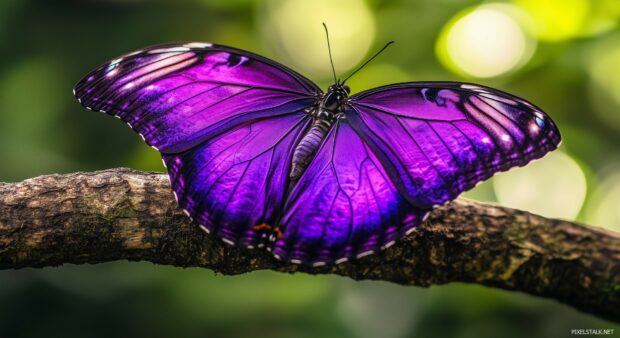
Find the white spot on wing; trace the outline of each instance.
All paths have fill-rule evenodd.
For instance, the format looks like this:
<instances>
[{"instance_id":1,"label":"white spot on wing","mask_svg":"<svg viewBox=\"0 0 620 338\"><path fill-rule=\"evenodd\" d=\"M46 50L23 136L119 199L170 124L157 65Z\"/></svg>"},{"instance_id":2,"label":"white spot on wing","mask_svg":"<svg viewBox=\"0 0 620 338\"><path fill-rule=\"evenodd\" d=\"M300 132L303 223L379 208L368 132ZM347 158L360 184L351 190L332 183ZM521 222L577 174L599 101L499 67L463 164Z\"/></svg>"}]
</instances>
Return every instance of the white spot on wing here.
<instances>
[{"instance_id":1,"label":"white spot on wing","mask_svg":"<svg viewBox=\"0 0 620 338\"><path fill-rule=\"evenodd\" d=\"M229 239L225 238L222 238L222 241L227 244L232 246L233 244L234 246L234 242Z\"/></svg>"},{"instance_id":2,"label":"white spot on wing","mask_svg":"<svg viewBox=\"0 0 620 338\"><path fill-rule=\"evenodd\" d=\"M191 50L186 46L181 46L179 47L174 47L168 48L167 47L166 52L183 52Z\"/></svg>"},{"instance_id":3,"label":"white spot on wing","mask_svg":"<svg viewBox=\"0 0 620 338\"><path fill-rule=\"evenodd\" d=\"M390 247L395 244L395 241L391 241L389 242L383 246L382 245L382 249L386 249Z\"/></svg>"},{"instance_id":4,"label":"white spot on wing","mask_svg":"<svg viewBox=\"0 0 620 338\"><path fill-rule=\"evenodd\" d=\"M415 229L415 227L413 227L409 229L405 232L405 235L408 235L412 233Z\"/></svg>"},{"instance_id":5,"label":"white spot on wing","mask_svg":"<svg viewBox=\"0 0 620 338\"><path fill-rule=\"evenodd\" d=\"M300 264L302 263L301 260L297 259L292 259L289 261L293 264Z\"/></svg>"},{"instance_id":6,"label":"white spot on wing","mask_svg":"<svg viewBox=\"0 0 620 338\"><path fill-rule=\"evenodd\" d=\"M348 258L346 257L342 257L344 258L337 259L335 262L335 264L340 264L348 261Z\"/></svg>"},{"instance_id":7,"label":"white spot on wing","mask_svg":"<svg viewBox=\"0 0 620 338\"><path fill-rule=\"evenodd\" d=\"M460 87L464 89L466 89L482 93L489 93L487 89L486 88L475 85L467 84L462 84Z\"/></svg>"},{"instance_id":8,"label":"white spot on wing","mask_svg":"<svg viewBox=\"0 0 620 338\"><path fill-rule=\"evenodd\" d=\"M356 256L356 258L359 258L357 259L373 254L374 251L372 250L368 250L370 251L366 251L361 253Z\"/></svg>"},{"instance_id":9,"label":"white spot on wing","mask_svg":"<svg viewBox=\"0 0 620 338\"><path fill-rule=\"evenodd\" d=\"M157 48L158 49L149 50L148 53L151 54L161 54L168 53L173 55L178 54L180 54L186 52L190 50L188 47L179 46L177 47Z\"/></svg>"},{"instance_id":10,"label":"white spot on wing","mask_svg":"<svg viewBox=\"0 0 620 338\"><path fill-rule=\"evenodd\" d=\"M115 59L110 62L110 66L114 66L119 64L123 59L122 57Z\"/></svg>"},{"instance_id":11,"label":"white spot on wing","mask_svg":"<svg viewBox=\"0 0 620 338\"><path fill-rule=\"evenodd\" d=\"M208 234L210 234L210 230L205 226L204 225L200 225L200 228L206 232Z\"/></svg>"},{"instance_id":12,"label":"white spot on wing","mask_svg":"<svg viewBox=\"0 0 620 338\"><path fill-rule=\"evenodd\" d=\"M311 265L314 267L318 267L326 265L326 263L321 261L317 262L316 262Z\"/></svg>"},{"instance_id":13,"label":"white spot on wing","mask_svg":"<svg viewBox=\"0 0 620 338\"><path fill-rule=\"evenodd\" d=\"M106 77L112 77L118 73L118 68L114 68L116 69L113 69L106 73Z\"/></svg>"},{"instance_id":14,"label":"white spot on wing","mask_svg":"<svg viewBox=\"0 0 620 338\"><path fill-rule=\"evenodd\" d=\"M139 54L140 53L142 53L142 50L139 50L135 51L125 55L127 57Z\"/></svg>"},{"instance_id":15,"label":"white spot on wing","mask_svg":"<svg viewBox=\"0 0 620 338\"><path fill-rule=\"evenodd\" d=\"M210 43L192 42L184 45L183 45L184 47L193 48L207 48L212 46L212 44Z\"/></svg>"}]
</instances>

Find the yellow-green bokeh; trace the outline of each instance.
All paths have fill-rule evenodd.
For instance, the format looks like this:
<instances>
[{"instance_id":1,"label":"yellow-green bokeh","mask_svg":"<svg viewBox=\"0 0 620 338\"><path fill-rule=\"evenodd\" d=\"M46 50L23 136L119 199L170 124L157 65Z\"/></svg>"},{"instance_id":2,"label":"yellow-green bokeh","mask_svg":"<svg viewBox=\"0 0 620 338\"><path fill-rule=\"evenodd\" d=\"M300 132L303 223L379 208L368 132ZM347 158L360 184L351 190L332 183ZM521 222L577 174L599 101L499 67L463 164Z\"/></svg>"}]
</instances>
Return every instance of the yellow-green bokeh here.
<instances>
[{"instance_id":1,"label":"yellow-green bokeh","mask_svg":"<svg viewBox=\"0 0 620 338\"><path fill-rule=\"evenodd\" d=\"M522 168L516 168L495 177L493 181L495 194L499 202L504 205L548 217L574 220L579 213L585 200L587 189L586 177L578 163L561 151L557 150L542 159L533 162Z\"/></svg>"},{"instance_id":2,"label":"yellow-green bokeh","mask_svg":"<svg viewBox=\"0 0 620 338\"><path fill-rule=\"evenodd\" d=\"M330 77L332 73L324 29L322 22L326 24L329 30L332 49L332 55L335 67L339 74L352 68L365 57L375 37L375 21L374 16L365 0L343 0L339 1L321 0L273 0L263 2L261 22L264 22L263 33L264 38L281 52L290 65L304 73L310 73L314 77Z\"/></svg>"},{"instance_id":3,"label":"yellow-green bokeh","mask_svg":"<svg viewBox=\"0 0 620 338\"><path fill-rule=\"evenodd\" d=\"M500 76L514 71L527 62L534 52L536 45L531 35L531 25L525 15L515 7L507 4L487 4L466 9L457 14L446 23L441 32L436 45L436 52L442 64L457 74L468 77L485 78Z\"/></svg>"},{"instance_id":4,"label":"yellow-green bokeh","mask_svg":"<svg viewBox=\"0 0 620 338\"><path fill-rule=\"evenodd\" d=\"M560 41L575 37L580 35L588 17L591 6L589 0L546 0L542 1L536 0L514 0L515 4L523 9L533 18L536 28L536 33L539 39L546 41Z\"/></svg>"}]
</instances>

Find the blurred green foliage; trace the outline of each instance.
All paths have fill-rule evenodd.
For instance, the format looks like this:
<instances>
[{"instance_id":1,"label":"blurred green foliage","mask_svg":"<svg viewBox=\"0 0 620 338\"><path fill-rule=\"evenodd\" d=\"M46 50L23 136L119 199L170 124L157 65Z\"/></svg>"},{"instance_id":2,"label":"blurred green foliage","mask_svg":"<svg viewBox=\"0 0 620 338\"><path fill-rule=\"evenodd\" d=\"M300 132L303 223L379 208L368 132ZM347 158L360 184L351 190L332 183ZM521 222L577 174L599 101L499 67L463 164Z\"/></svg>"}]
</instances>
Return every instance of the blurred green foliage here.
<instances>
[{"instance_id":1,"label":"blurred green foliage","mask_svg":"<svg viewBox=\"0 0 620 338\"><path fill-rule=\"evenodd\" d=\"M335 37L334 53L342 56L337 63L340 73L355 66L365 55L353 55L348 51L361 50L368 54L389 39L399 42L350 82L354 92L394 81L453 80L480 82L522 96L542 107L556 120L565 138L561 150L573 159L587 183L585 198L576 211L578 220L619 230L620 222L617 206L620 201L620 138L620 31L617 27L620 8L616 0L592 0L550 1L547 6L535 1L500 1L532 19L529 25L517 20L532 51L523 61L491 77L475 78L465 69L459 69L459 55L441 55L451 48L438 46L442 32L450 33L450 22L479 8L480 0L383 0L299 3L288 0L261 1L239 0L148 1L144 0L67 0L63 1L7 0L0 1L0 155L5 160L0 169L0 181L17 181L40 174L95 170L120 166L163 171L158 153L146 146L129 128L110 117L83 110L70 93L75 82L96 66L120 54L152 44L173 41L210 41L251 50L292 66L324 86L330 82L326 56L300 61L298 48L315 48L314 41L295 40L296 34L320 31L317 22L327 20ZM155 266L147 263L120 263L0 272L0 337L481 337L568 337L572 328L620 328L552 301L476 286L458 284L421 289L374 282L355 282L335 277L318 277L258 272L234 277L218 276L209 271ZM492 182L483 184L468 196L495 201L498 187ZM363 25L358 22L346 13L365 13ZM288 12L304 5L304 13ZM546 193L533 187L531 194ZM557 168L556 175L561 178L563 168Z\"/></svg>"}]
</instances>

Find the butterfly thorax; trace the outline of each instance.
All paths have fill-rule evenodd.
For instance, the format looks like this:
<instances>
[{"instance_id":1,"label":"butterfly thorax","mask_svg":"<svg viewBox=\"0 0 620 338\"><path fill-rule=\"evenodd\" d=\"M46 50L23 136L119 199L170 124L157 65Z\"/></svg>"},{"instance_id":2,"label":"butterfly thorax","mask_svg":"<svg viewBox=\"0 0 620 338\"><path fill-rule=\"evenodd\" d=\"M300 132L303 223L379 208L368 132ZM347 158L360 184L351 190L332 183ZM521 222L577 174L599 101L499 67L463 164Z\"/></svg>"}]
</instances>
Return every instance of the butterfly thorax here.
<instances>
[{"instance_id":1,"label":"butterfly thorax","mask_svg":"<svg viewBox=\"0 0 620 338\"><path fill-rule=\"evenodd\" d=\"M321 99L320 103L313 109L309 111L313 119L312 124L296 147L293 154L291 170L289 176L291 180L295 181L301 176L309 164L323 141L326 137L331 127L336 120L343 117L343 106L349 92L349 87L341 84L335 84L330 86L327 92Z\"/></svg>"}]
</instances>

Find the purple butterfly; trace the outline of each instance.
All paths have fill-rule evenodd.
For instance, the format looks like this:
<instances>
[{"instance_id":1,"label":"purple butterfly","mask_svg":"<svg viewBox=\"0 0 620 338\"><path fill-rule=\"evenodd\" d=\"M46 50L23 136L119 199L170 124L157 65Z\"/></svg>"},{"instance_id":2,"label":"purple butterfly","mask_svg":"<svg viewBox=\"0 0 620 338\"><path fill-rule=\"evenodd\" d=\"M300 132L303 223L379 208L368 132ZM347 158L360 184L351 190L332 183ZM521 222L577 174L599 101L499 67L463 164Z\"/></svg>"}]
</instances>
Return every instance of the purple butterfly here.
<instances>
[{"instance_id":1,"label":"purple butterfly","mask_svg":"<svg viewBox=\"0 0 620 338\"><path fill-rule=\"evenodd\" d=\"M337 79L325 94L314 83L287 67L250 52L210 43L186 43L155 46L125 55L105 64L86 76L75 88L75 95L84 107L113 115L124 121L151 146L161 152L175 196L181 208L207 232L230 244L249 248L266 247L276 258L294 263L319 266L361 257L390 246L421 223L433 207L451 200L496 173L541 157L559 145L561 135L552 120L538 108L524 100L491 88L471 84L450 82L414 82L384 86L349 96L349 88Z\"/></svg>"}]
</instances>

